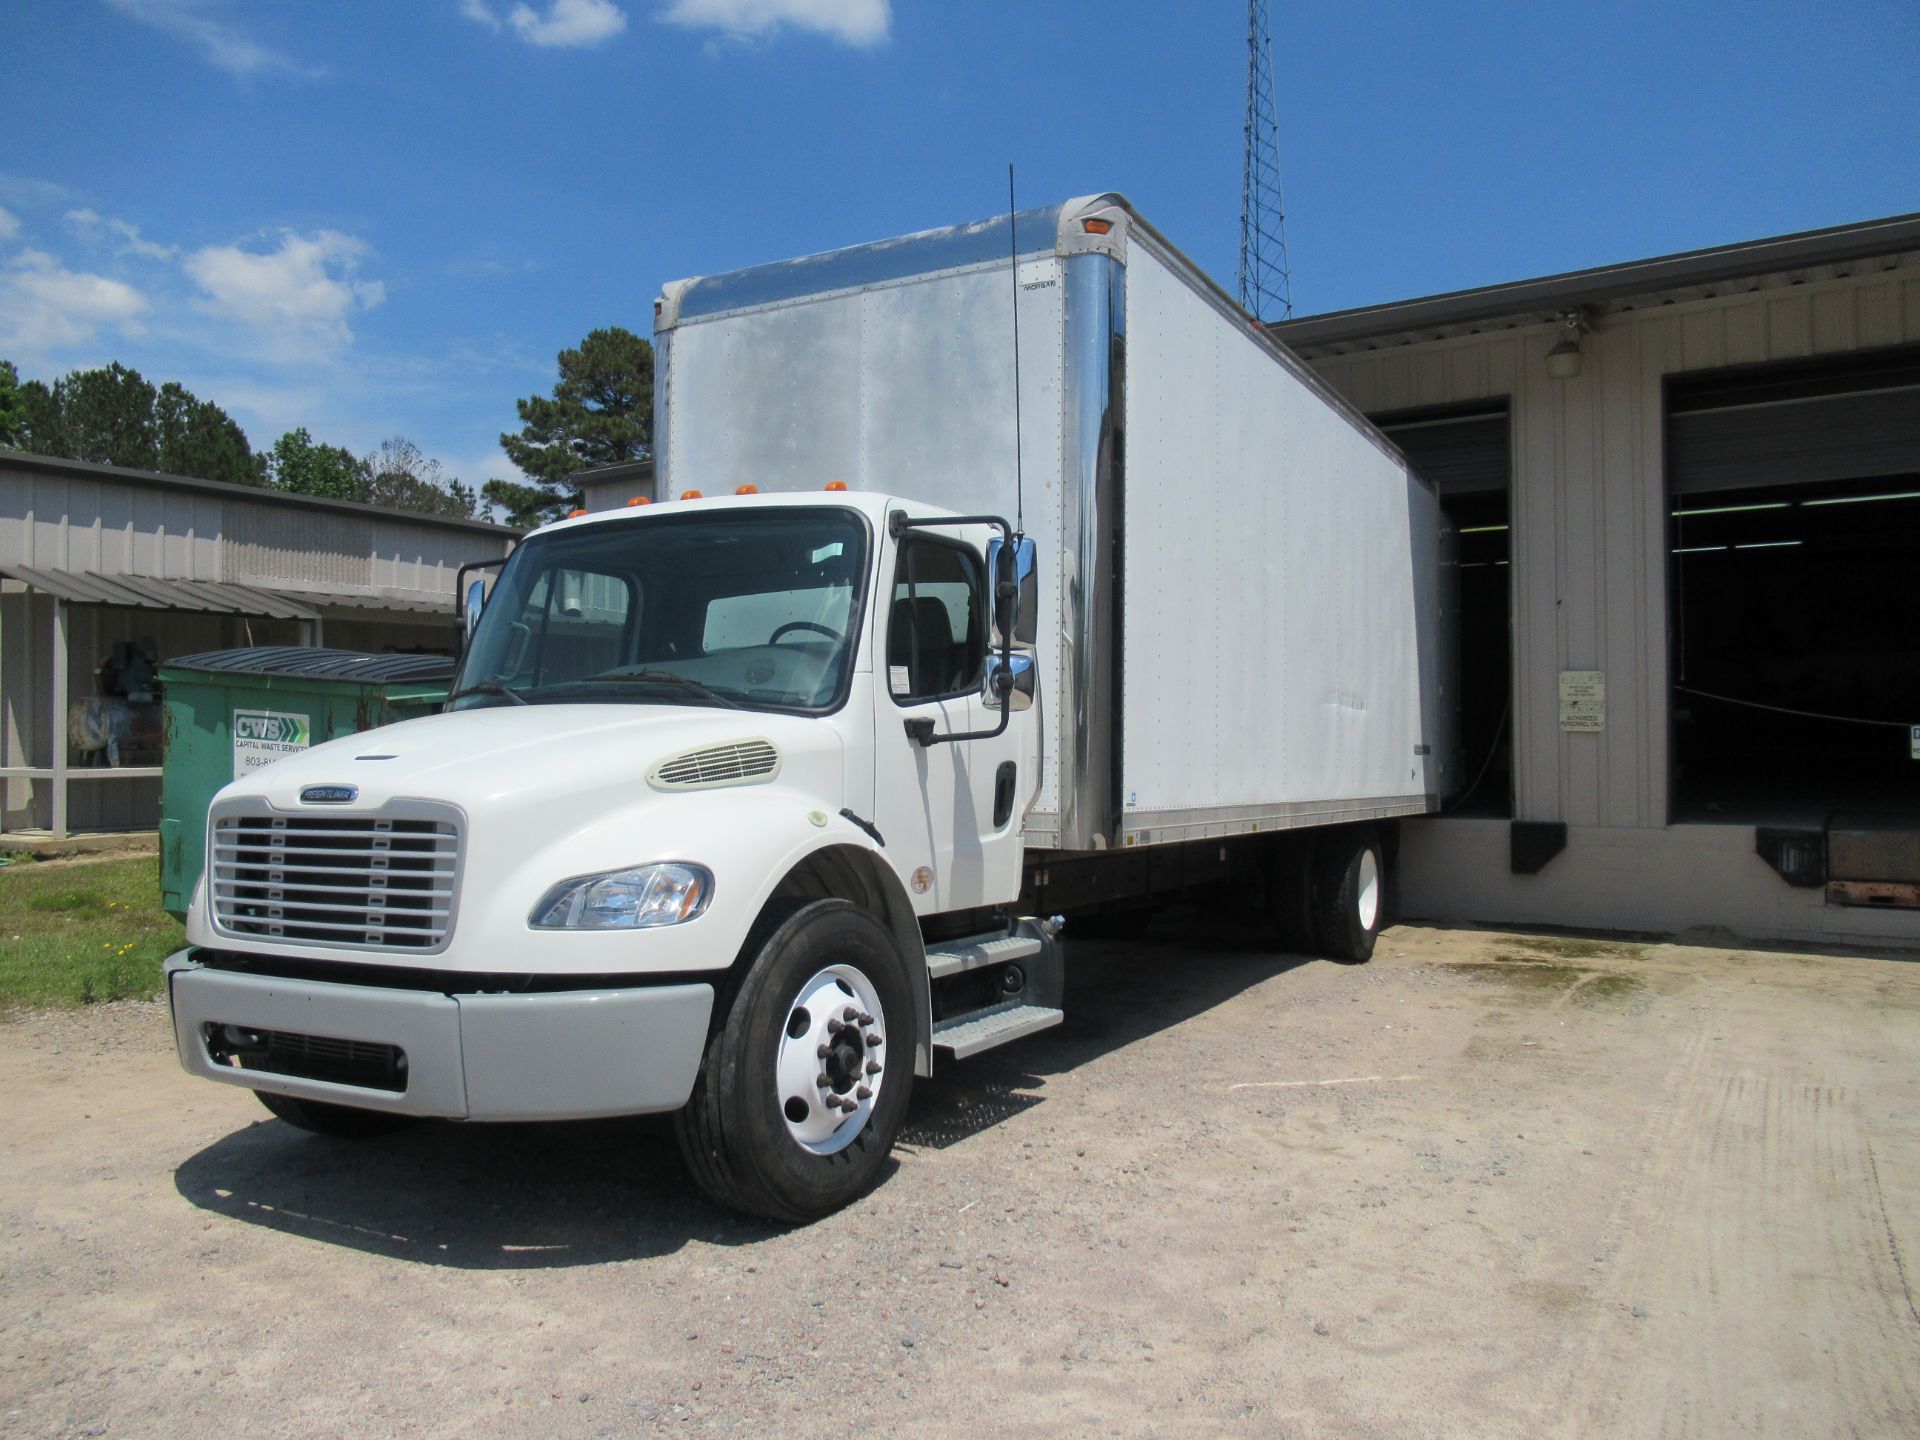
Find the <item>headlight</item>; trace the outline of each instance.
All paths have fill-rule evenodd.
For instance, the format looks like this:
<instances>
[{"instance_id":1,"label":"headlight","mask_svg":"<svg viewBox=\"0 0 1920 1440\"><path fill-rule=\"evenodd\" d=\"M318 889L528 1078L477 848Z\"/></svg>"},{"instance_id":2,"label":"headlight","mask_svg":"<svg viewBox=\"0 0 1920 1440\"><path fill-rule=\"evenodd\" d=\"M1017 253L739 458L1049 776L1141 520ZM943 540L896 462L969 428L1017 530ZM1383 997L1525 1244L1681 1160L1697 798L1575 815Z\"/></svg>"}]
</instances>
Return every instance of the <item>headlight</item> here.
<instances>
[{"instance_id":1,"label":"headlight","mask_svg":"<svg viewBox=\"0 0 1920 1440\"><path fill-rule=\"evenodd\" d=\"M697 917L707 905L714 884L710 872L697 865L673 861L572 878L551 887L528 917L531 927L551 929L625 929L669 926Z\"/></svg>"}]
</instances>

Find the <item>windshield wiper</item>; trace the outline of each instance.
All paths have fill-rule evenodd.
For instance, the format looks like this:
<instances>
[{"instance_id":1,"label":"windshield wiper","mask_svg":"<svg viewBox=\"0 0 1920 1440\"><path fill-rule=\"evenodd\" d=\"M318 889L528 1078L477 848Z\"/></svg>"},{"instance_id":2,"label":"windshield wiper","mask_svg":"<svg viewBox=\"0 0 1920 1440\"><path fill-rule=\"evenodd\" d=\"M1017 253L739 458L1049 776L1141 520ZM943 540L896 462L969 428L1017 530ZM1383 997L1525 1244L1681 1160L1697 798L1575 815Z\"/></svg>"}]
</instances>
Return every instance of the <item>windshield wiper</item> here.
<instances>
[{"instance_id":1,"label":"windshield wiper","mask_svg":"<svg viewBox=\"0 0 1920 1440\"><path fill-rule=\"evenodd\" d=\"M497 680L483 680L457 690L447 697L447 704L472 695L506 696L518 704L525 705L530 703L525 697Z\"/></svg>"},{"instance_id":2,"label":"windshield wiper","mask_svg":"<svg viewBox=\"0 0 1920 1440\"><path fill-rule=\"evenodd\" d=\"M727 708L742 709L746 708L724 694L693 678L673 672L656 669L642 669L634 671L606 672L585 677L578 683L647 681L678 685L693 691L702 697Z\"/></svg>"}]
</instances>

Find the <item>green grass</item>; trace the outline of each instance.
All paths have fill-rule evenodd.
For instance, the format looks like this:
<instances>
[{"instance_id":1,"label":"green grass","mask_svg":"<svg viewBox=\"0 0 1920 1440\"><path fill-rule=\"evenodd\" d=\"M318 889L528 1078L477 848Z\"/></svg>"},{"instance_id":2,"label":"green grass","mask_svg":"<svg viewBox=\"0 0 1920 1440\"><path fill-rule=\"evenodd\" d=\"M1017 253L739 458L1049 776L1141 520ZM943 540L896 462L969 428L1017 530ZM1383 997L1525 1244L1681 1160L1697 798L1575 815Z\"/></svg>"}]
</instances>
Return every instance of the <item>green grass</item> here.
<instances>
[{"instance_id":1,"label":"green grass","mask_svg":"<svg viewBox=\"0 0 1920 1440\"><path fill-rule=\"evenodd\" d=\"M0 1008L83 1005L112 1000L152 997L161 991L161 960L184 944L182 927L160 908L156 859L147 856L101 862L16 864L0 869Z\"/></svg>"}]
</instances>

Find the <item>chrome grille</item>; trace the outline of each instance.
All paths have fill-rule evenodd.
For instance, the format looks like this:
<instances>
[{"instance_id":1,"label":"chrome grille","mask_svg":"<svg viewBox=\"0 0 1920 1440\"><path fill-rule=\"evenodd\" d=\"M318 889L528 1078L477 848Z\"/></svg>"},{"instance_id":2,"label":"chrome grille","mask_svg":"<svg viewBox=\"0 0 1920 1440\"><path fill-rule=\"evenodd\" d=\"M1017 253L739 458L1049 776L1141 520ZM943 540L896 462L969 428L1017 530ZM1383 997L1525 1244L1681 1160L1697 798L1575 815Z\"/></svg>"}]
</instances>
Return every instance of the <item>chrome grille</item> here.
<instances>
[{"instance_id":1,"label":"chrome grille","mask_svg":"<svg viewBox=\"0 0 1920 1440\"><path fill-rule=\"evenodd\" d=\"M384 814L316 816L242 812L215 815L211 837L210 892L215 925L229 934L382 950L432 950L445 944L451 927L459 865L459 833L452 820Z\"/></svg>"},{"instance_id":2,"label":"chrome grille","mask_svg":"<svg viewBox=\"0 0 1920 1440\"><path fill-rule=\"evenodd\" d=\"M656 787L678 789L742 784L773 776L779 768L779 753L771 743L762 738L729 744L704 747L659 762L649 778Z\"/></svg>"}]
</instances>

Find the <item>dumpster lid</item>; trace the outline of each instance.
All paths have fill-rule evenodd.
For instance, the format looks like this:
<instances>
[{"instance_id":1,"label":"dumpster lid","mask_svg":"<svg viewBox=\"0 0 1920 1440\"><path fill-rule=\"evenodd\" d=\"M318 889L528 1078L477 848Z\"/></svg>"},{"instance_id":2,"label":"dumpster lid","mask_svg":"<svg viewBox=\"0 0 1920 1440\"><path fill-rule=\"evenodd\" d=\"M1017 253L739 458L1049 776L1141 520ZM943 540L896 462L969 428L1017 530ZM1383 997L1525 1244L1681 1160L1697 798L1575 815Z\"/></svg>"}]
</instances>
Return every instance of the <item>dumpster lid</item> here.
<instances>
[{"instance_id":1,"label":"dumpster lid","mask_svg":"<svg viewBox=\"0 0 1920 1440\"><path fill-rule=\"evenodd\" d=\"M257 646L205 652L162 661L161 669L371 682L422 682L451 679L457 662L449 656L426 654L372 654L358 651L306 646Z\"/></svg>"}]
</instances>

